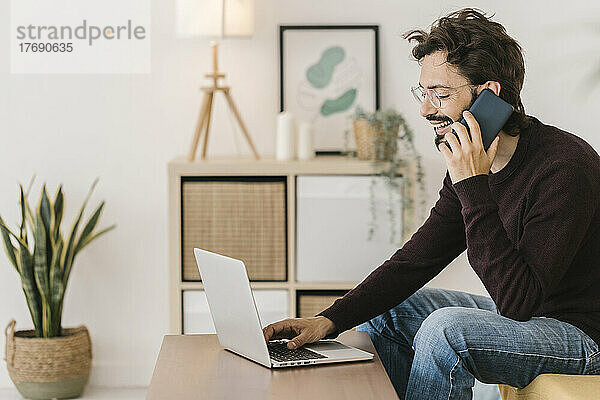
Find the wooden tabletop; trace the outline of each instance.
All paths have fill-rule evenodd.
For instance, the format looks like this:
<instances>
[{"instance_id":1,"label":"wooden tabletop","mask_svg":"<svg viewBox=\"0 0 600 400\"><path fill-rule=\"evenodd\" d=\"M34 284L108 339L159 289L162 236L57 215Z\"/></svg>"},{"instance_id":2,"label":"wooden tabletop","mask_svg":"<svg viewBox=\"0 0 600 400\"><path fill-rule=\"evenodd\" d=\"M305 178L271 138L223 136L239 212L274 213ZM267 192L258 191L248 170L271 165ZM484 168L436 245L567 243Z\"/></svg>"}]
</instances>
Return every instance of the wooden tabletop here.
<instances>
[{"instance_id":1,"label":"wooden tabletop","mask_svg":"<svg viewBox=\"0 0 600 400\"><path fill-rule=\"evenodd\" d=\"M337 339L341 342L375 354L374 360L325 365L274 369L267 368L223 349L219 344L216 335L165 335L154 371L146 400L176 399L180 400L197 399L308 399L312 400L325 399L398 399L395 391L366 332L347 331Z\"/></svg>"}]
</instances>

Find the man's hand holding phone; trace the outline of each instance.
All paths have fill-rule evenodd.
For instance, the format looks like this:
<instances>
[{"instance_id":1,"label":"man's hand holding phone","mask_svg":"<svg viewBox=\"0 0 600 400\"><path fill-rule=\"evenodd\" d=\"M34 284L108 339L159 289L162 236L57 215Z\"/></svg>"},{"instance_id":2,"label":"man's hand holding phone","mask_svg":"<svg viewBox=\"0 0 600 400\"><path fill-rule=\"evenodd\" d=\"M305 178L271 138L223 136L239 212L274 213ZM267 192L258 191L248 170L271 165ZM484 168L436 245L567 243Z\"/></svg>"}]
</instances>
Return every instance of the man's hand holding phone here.
<instances>
[{"instance_id":1,"label":"man's hand holding phone","mask_svg":"<svg viewBox=\"0 0 600 400\"><path fill-rule=\"evenodd\" d=\"M496 137L490 146L487 152L484 149L480 128L478 123L469 111L464 111L463 115L469 127L470 135L465 126L458 122L452 123L452 128L458 136L458 140L454 134L446 134L444 138L448 145L440 145L439 149L445 159L451 179L453 184L476 175L488 174L497 152L499 137Z\"/></svg>"}]
</instances>

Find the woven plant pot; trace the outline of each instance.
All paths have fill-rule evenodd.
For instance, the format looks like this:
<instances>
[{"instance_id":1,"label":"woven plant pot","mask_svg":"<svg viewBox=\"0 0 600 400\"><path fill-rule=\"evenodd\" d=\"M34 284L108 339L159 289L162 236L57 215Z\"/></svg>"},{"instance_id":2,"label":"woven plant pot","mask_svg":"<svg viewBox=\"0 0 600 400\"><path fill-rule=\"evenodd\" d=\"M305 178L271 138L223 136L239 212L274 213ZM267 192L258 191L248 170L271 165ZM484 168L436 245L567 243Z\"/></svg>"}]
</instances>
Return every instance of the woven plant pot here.
<instances>
[{"instance_id":1,"label":"woven plant pot","mask_svg":"<svg viewBox=\"0 0 600 400\"><path fill-rule=\"evenodd\" d=\"M367 119L357 119L353 121L353 125L356 143L357 157L362 160L390 160L394 154L391 144L385 142L380 122L376 122L375 126L371 126ZM380 154L375 154L377 147L381 148Z\"/></svg>"},{"instance_id":2,"label":"woven plant pot","mask_svg":"<svg viewBox=\"0 0 600 400\"><path fill-rule=\"evenodd\" d=\"M59 399L80 397L89 378L92 357L91 348L91 341L88 330L85 326L63 329L63 336L50 338L37 338L33 330L14 331L16 322L12 320L6 328L6 361L9 375L20 394L27 399Z\"/></svg>"}]
</instances>

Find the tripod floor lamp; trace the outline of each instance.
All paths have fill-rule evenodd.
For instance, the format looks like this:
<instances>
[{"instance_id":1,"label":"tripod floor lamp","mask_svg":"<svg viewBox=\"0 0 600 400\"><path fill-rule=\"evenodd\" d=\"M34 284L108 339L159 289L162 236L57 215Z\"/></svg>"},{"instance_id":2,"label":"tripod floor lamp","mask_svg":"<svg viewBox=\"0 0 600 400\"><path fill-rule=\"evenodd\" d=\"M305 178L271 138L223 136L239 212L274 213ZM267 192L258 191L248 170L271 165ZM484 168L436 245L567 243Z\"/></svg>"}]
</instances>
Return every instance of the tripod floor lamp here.
<instances>
[{"instance_id":1,"label":"tripod floor lamp","mask_svg":"<svg viewBox=\"0 0 600 400\"><path fill-rule=\"evenodd\" d=\"M178 26L178 36L188 37L195 36L206 36L214 38L245 37L251 36L253 32L253 0L178 0L177 10ZM204 76L212 80L212 85L200 88L204 93L202 105L187 160L194 161L199 141L203 141L201 159L206 159L214 95L221 91L226 99L230 109L237 121L256 159L260 158L244 123L231 95L229 86L221 86L219 80L225 78L225 74L218 72L218 40L213 40L210 45L213 49L213 72Z\"/></svg>"}]
</instances>

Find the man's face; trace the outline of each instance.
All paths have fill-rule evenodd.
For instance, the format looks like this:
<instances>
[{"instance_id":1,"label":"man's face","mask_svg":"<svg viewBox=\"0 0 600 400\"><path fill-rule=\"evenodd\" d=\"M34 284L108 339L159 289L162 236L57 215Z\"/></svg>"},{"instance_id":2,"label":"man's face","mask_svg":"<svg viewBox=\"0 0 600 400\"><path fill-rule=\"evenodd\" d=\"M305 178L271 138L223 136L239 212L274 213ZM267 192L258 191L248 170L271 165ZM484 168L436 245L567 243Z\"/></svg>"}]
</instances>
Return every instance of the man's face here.
<instances>
[{"instance_id":1,"label":"man's face","mask_svg":"<svg viewBox=\"0 0 600 400\"><path fill-rule=\"evenodd\" d=\"M476 97L475 86L462 86L469 84L469 81L463 76L458 73L454 67L446 63L446 53L438 51L424 57L422 64L419 82L424 89L433 88L439 96L441 100L441 106L438 110L432 105L428 98L424 99L420 108L420 114L428 120L432 125L435 135L435 143L437 147L443 139L445 134L451 132L450 124L460 120L463 111L468 109L474 101Z\"/></svg>"}]
</instances>

